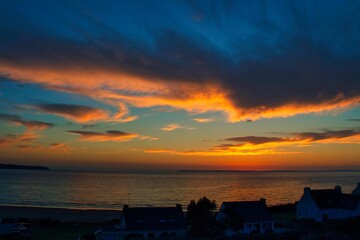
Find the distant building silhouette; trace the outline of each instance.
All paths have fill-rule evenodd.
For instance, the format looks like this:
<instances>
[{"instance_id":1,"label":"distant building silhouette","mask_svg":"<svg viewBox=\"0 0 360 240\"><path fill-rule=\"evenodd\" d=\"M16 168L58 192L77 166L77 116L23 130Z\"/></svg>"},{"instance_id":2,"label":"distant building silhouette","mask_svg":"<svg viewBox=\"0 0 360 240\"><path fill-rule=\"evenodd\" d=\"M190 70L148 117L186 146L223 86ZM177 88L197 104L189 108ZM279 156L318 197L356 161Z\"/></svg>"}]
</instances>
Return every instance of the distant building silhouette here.
<instances>
[{"instance_id":1,"label":"distant building silhouette","mask_svg":"<svg viewBox=\"0 0 360 240\"><path fill-rule=\"evenodd\" d=\"M227 236L240 233L243 234L255 233L253 232L262 233L274 230L274 223L272 215L267 207L265 199L260 199L260 201L245 201L223 202L220 208L218 215L216 216L216 220L221 221L226 224L228 228L225 232Z\"/></svg>"},{"instance_id":2,"label":"distant building silhouette","mask_svg":"<svg viewBox=\"0 0 360 240\"><path fill-rule=\"evenodd\" d=\"M304 193L299 201L296 206L297 216L298 219L314 219L315 221L322 222L326 221L330 219L339 219L360 216L360 189L359 182L356 188L351 194L342 193L341 187L336 185L334 189L321 189L313 190L308 187L304 188Z\"/></svg>"},{"instance_id":3,"label":"distant building silhouette","mask_svg":"<svg viewBox=\"0 0 360 240\"><path fill-rule=\"evenodd\" d=\"M106 240L115 240L147 238L149 239L158 238L163 238L170 239L184 236L187 229L187 225L181 205L176 205L176 207L135 207L133 208L126 205L125 204L119 224L110 226L103 228L96 233L97 239Z\"/></svg>"}]
</instances>

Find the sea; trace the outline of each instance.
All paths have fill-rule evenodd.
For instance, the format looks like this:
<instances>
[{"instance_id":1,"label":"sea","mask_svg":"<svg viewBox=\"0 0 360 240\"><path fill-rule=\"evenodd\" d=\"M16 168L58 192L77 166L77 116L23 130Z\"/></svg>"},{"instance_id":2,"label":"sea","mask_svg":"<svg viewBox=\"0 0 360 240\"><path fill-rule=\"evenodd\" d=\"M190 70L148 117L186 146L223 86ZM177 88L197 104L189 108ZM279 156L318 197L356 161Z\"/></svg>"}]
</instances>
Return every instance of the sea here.
<instances>
[{"instance_id":1,"label":"sea","mask_svg":"<svg viewBox=\"0 0 360 240\"><path fill-rule=\"evenodd\" d=\"M350 194L360 180L360 171L295 171L239 172L181 171L141 172L137 171L121 172L74 171L56 170L45 171L33 170L2 170L0 172L0 205L29 206L80 209L121 209L125 203L131 206L173 206L181 203L185 209L191 200L197 200L204 196L217 202L218 206L224 201L258 200L264 197L269 206L296 202L302 196L304 187L310 187L316 189L332 188L337 185L342 187L343 192Z\"/></svg>"}]
</instances>

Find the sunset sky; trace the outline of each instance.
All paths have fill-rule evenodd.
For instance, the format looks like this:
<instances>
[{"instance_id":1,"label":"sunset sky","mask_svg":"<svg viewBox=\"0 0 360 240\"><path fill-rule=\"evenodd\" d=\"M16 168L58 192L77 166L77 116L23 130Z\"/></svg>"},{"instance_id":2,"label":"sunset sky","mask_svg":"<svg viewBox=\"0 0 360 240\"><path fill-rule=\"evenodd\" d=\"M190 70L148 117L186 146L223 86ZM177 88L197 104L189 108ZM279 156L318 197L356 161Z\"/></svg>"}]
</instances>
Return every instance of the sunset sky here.
<instances>
[{"instance_id":1,"label":"sunset sky","mask_svg":"<svg viewBox=\"0 0 360 240\"><path fill-rule=\"evenodd\" d=\"M119 1L3 1L0 10L0 163L43 165L55 168L94 169L267 169L360 169L360 1L312 1L137 1Z\"/></svg>"}]
</instances>

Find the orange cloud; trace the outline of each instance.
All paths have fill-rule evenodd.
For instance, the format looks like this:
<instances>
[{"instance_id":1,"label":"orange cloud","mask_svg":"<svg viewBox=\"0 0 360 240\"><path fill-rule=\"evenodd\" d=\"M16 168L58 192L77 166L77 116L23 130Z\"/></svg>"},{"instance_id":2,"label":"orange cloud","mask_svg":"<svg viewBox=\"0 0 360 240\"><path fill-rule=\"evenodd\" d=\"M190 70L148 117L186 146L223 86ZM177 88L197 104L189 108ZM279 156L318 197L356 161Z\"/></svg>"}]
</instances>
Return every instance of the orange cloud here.
<instances>
[{"instance_id":1,"label":"orange cloud","mask_svg":"<svg viewBox=\"0 0 360 240\"><path fill-rule=\"evenodd\" d=\"M0 138L0 147L11 146L9 145L19 144L30 143L39 138L39 135L36 134L31 131L27 130L29 131L25 131L23 134L19 135L16 135L10 134L3 136L5 137Z\"/></svg>"},{"instance_id":2,"label":"orange cloud","mask_svg":"<svg viewBox=\"0 0 360 240\"><path fill-rule=\"evenodd\" d=\"M301 114L317 114L333 112L337 112L341 111L355 107L360 104L360 97L347 98L342 94L338 94L337 96L330 100L318 103L307 104L293 103L284 103L284 105L277 107L260 107L247 109L243 109L239 108L236 112L229 116L229 121L232 122L252 120L256 120L264 118L289 117Z\"/></svg>"},{"instance_id":3,"label":"orange cloud","mask_svg":"<svg viewBox=\"0 0 360 240\"><path fill-rule=\"evenodd\" d=\"M128 141L135 138L139 137L139 135L137 134L131 133L127 133L119 131L112 130L104 133L99 132L87 131L68 131L68 133L75 134L80 136L80 140L96 142L100 142L113 141L119 142Z\"/></svg>"},{"instance_id":4,"label":"orange cloud","mask_svg":"<svg viewBox=\"0 0 360 240\"><path fill-rule=\"evenodd\" d=\"M161 130L166 131L173 131L177 129L183 129L192 130L196 128L192 127L188 127L182 126L179 124L172 123L174 124L169 124L161 128Z\"/></svg>"},{"instance_id":5,"label":"orange cloud","mask_svg":"<svg viewBox=\"0 0 360 240\"><path fill-rule=\"evenodd\" d=\"M193 118L193 121L195 121L199 123L207 123L215 121L215 119L213 118Z\"/></svg>"},{"instance_id":6,"label":"orange cloud","mask_svg":"<svg viewBox=\"0 0 360 240\"><path fill-rule=\"evenodd\" d=\"M141 135L140 140L160 140L160 138L148 136L142 136Z\"/></svg>"},{"instance_id":7,"label":"orange cloud","mask_svg":"<svg viewBox=\"0 0 360 240\"><path fill-rule=\"evenodd\" d=\"M73 121L80 123L84 123L93 122L101 120L107 120L109 117L109 113L101 109L94 108L86 106L77 105L69 104L58 104L53 103L49 104L41 104L31 107L29 107L43 112L57 115Z\"/></svg>"},{"instance_id":8,"label":"orange cloud","mask_svg":"<svg viewBox=\"0 0 360 240\"><path fill-rule=\"evenodd\" d=\"M25 120L20 117L16 115L12 115L0 113L0 120L8 121L13 123L17 125L21 125L26 127L29 130L44 130L50 127L53 127L54 125L55 124L39 121L29 121Z\"/></svg>"},{"instance_id":9,"label":"orange cloud","mask_svg":"<svg viewBox=\"0 0 360 240\"><path fill-rule=\"evenodd\" d=\"M157 107L168 107L189 112L193 114L199 114L209 112L223 112L228 122L235 122L280 117L289 117L301 114L314 114L340 111L354 107L360 104L360 97L355 95L351 97L340 94L334 97L311 103L293 102L284 102L279 105L263 105L251 107L245 107L240 104L236 104L230 95L229 91L212 79L205 83L174 81L170 79L146 78L112 70L105 70L93 68L84 70L80 69L58 69L51 67L45 69L37 67L16 66L3 62L0 67L0 73L5 77L24 82L38 83L49 89L84 95L109 104L119 107L119 116L123 116L123 109L127 109L126 105L142 108ZM101 109L94 112L88 112L80 117L67 113L60 113L52 110L52 113L61 115L77 122L87 122L105 118L117 120ZM118 122L135 120L136 116L118 118ZM205 121L199 118L198 121Z\"/></svg>"},{"instance_id":10,"label":"orange cloud","mask_svg":"<svg viewBox=\"0 0 360 240\"><path fill-rule=\"evenodd\" d=\"M71 150L72 148L64 143L54 143L50 145L49 149L52 150L58 151L62 151L66 152Z\"/></svg>"},{"instance_id":11,"label":"orange cloud","mask_svg":"<svg viewBox=\"0 0 360 240\"><path fill-rule=\"evenodd\" d=\"M49 146L39 145L40 144L35 145L31 144L20 144L16 146L17 148L22 150L23 151L50 151L59 153L62 152L67 152L71 150L72 148L67 145L63 143L54 143Z\"/></svg>"},{"instance_id":12,"label":"orange cloud","mask_svg":"<svg viewBox=\"0 0 360 240\"><path fill-rule=\"evenodd\" d=\"M166 131L171 131L182 128L184 127L178 124L169 124L161 128L161 130Z\"/></svg>"},{"instance_id":13,"label":"orange cloud","mask_svg":"<svg viewBox=\"0 0 360 240\"><path fill-rule=\"evenodd\" d=\"M178 151L180 150L160 149L146 149L145 153L163 153L190 156L230 156L253 155L284 154L291 154L300 153L302 152L288 150L291 148L307 147L314 143L321 144L337 143L340 144L360 144L360 131L352 130L342 130L338 131L327 131L318 133L314 132L294 133L294 137L285 137L281 138L277 137L261 137L253 136L239 137L224 139L227 141L238 142L234 144L226 144L216 145L209 150L205 151L186 150Z\"/></svg>"}]
</instances>

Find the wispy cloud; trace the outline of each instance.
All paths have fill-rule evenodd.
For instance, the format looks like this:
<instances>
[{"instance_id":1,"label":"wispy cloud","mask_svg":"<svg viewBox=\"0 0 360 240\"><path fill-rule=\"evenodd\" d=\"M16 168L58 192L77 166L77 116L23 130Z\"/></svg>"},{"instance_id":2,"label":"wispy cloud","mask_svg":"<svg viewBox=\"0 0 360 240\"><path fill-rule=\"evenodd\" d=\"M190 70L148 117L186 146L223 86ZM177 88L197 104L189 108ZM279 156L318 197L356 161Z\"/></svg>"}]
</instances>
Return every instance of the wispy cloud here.
<instances>
[{"instance_id":1,"label":"wispy cloud","mask_svg":"<svg viewBox=\"0 0 360 240\"><path fill-rule=\"evenodd\" d=\"M16 145L17 148L22 150L23 151L47 151L59 153L64 152L68 152L73 148L63 143L55 143L48 145L42 145L38 143L34 144L35 143L29 143L25 144L21 143L21 144Z\"/></svg>"},{"instance_id":2,"label":"wispy cloud","mask_svg":"<svg viewBox=\"0 0 360 240\"><path fill-rule=\"evenodd\" d=\"M193 121L195 121L199 123L207 123L215 121L215 119L213 118L193 118Z\"/></svg>"},{"instance_id":3,"label":"wispy cloud","mask_svg":"<svg viewBox=\"0 0 360 240\"><path fill-rule=\"evenodd\" d=\"M192 130L196 128L192 127L189 127L183 126L179 124L175 123L170 124L166 125L165 126L161 128L161 130L166 131L173 131L177 129L183 129Z\"/></svg>"},{"instance_id":4,"label":"wispy cloud","mask_svg":"<svg viewBox=\"0 0 360 240\"><path fill-rule=\"evenodd\" d=\"M71 104L49 103L42 103L44 104L30 105L22 105L18 107L27 109L31 109L43 112L48 114L52 114L57 115L74 122L84 124L84 126L90 126L99 121L106 122L121 123L130 122L138 119L138 116L130 116L127 108L124 104L120 103L116 104L118 107L118 111L112 114L107 110L81 105Z\"/></svg>"},{"instance_id":5,"label":"wispy cloud","mask_svg":"<svg viewBox=\"0 0 360 240\"><path fill-rule=\"evenodd\" d=\"M80 140L96 142L102 142L111 141L122 142L131 140L135 138L139 137L139 135L134 133L127 133L120 131L114 130L110 130L105 132L83 131L68 131L68 133L74 134L80 136Z\"/></svg>"},{"instance_id":6,"label":"wispy cloud","mask_svg":"<svg viewBox=\"0 0 360 240\"><path fill-rule=\"evenodd\" d=\"M40 149L42 146L32 145L37 139L43 137L37 133L55 125L54 124L41 121L33 121L25 120L17 115L12 115L8 114L0 113L0 120L4 121L8 121L16 125L20 125L26 127L25 131L21 134L7 134L1 137L0 138L0 147L11 146L16 145L20 149Z\"/></svg>"},{"instance_id":7,"label":"wispy cloud","mask_svg":"<svg viewBox=\"0 0 360 240\"><path fill-rule=\"evenodd\" d=\"M12 115L1 113L0 114L0 120L7 121L11 122L17 125L21 125L26 127L27 129L32 130L43 130L54 126L54 124L40 121L28 121L21 118L20 116L16 115Z\"/></svg>"},{"instance_id":8,"label":"wispy cloud","mask_svg":"<svg viewBox=\"0 0 360 240\"><path fill-rule=\"evenodd\" d=\"M31 145L21 144L16 146L18 147L16 148L18 148L22 150L29 151L39 150L43 149L43 147L38 145Z\"/></svg>"},{"instance_id":9,"label":"wispy cloud","mask_svg":"<svg viewBox=\"0 0 360 240\"><path fill-rule=\"evenodd\" d=\"M160 140L160 138L148 136L142 136L141 135L140 140Z\"/></svg>"},{"instance_id":10,"label":"wispy cloud","mask_svg":"<svg viewBox=\"0 0 360 240\"><path fill-rule=\"evenodd\" d=\"M100 109L86 106L70 104L61 104L52 103L48 104L39 104L33 107L36 109L43 112L57 115L76 122L81 123L95 122L101 120L106 120L109 118L109 114L107 111Z\"/></svg>"},{"instance_id":11,"label":"wispy cloud","mask_svg":"<svg viewBox=\"0 0 360 240\"><path fill-rule=\"evenodd\" d=\"M125 122L130 122L134 121L138 119L138 116L126 116L128 117L121 118L111 119L110 121L116 122L127 123Z\"/></svg>"},{"instance_id":12,"label":"wispy cloud","mask_svg":"<svg viewBox=\"0 0 360 240\"><path fill-rule=\"evenodd\" d=\"M48 148L51 150L59 151L63 151L66 152L71 150L73 148L64 143L52 143Z\"/></svg>"},{"instance_id":13,"label":"wispy cloud","mask_svg":"<svg viewBox=\"0 0 360 240\"><path fill-rule=\"evenodd\" d=\"M331 143L344 144L360 144L360 131L349 129L344 130L317 132L307 132L291 133L289 137L274 137L254 136L234 137L223 140L237 143L230 143L215 145L209 150L202 151L192 150L179 150L163 149L159 148L155 149L146 149L145 152L150 153L162 153L192 156L222 156L245 155L257 155L280 154L294 154L301 153L298 148L308 147L314 144L327 144Z\"/></svg>"},{"instance_id":14,"label":"wispy cloud","mask_svg":"<svg viewBox=\"0 0 360 240\"><path fill-rule=\"evenodd\" d=\"M161 130L166 131L173 131L177 129L184 128L184 127L179 124L176 124L172 123L174 124L169 124L161 128Z\"/></svg>"},{"instance_id":15,"label":"wispy cloud","mask_svg":"<svg viewBox=\"0 0 360 240\"><path fill-rule=\"evenodd\" d=\"M36 134L31 131L26 131L22 134L17 135L15 134L8 134L2 137L0 137L0 147L10 146L12 145L19 144L21 145L30 144L35 140L39 138L40 136Z\"/></svg>"},{"instance_id":16,"label":"wispy cloud","mask_svg":"<svg viewBox=\"0 0 360 240\"><path fill-rule=\"evenodd\" d=\"M351 129L347 129L343 130L334 131L328 130L321 132L305 132L291 133L289 137L271 137L255 136L251 136L228 138L224 140L228 141L239 142L242 144L251 144L256 145L270 143L286 143L309 142L307 143L316 142L332 142L337 143L342 142L345 140L353 139L357 142L360 136L360 131Z\"/></svg>"}]
</instances>

